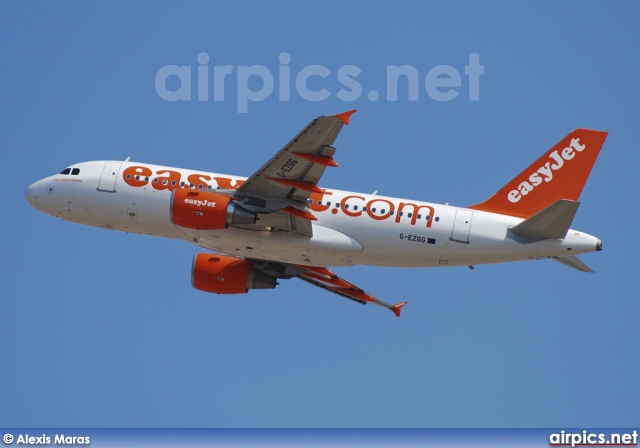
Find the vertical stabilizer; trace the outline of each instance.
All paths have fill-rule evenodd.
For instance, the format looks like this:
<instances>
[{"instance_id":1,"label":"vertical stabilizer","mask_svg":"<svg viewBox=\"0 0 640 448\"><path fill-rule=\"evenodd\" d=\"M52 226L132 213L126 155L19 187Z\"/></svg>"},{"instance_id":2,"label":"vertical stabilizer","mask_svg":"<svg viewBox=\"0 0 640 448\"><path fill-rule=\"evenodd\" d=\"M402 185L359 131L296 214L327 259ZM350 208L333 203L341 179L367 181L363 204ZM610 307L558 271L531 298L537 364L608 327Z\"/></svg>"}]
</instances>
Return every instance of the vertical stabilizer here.
<instances>
[{"instance_id":1,"label":"vertical stabilizer","mask_svg":"<svg viewBox=\"0 0 640 448\"><path fill-rule=\"evenodd\" d=\"M568 135L490 198L481 203L468 208L519 217L527 218L542 210L561 199L573 201L577 201L607 136L608 132L584 129L576 129Z\"/></svg>"}]
</instances>

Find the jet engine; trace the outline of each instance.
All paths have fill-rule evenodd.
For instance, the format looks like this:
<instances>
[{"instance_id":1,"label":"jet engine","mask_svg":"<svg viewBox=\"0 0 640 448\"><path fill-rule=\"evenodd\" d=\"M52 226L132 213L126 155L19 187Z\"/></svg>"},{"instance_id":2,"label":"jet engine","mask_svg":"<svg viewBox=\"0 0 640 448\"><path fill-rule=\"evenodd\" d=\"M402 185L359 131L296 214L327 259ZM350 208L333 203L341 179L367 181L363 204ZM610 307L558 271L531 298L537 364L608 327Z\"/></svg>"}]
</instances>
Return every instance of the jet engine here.
<instances>
[{"instance_id":1,"label":"jet engine","mask_svg":"<svg viewBox=\"0 0 640 448\"><path fill-rule=\"evenodd\" d=\"M255 213L241 206L230 196L209 191L182 189L177 189L172 192L170 207L170 216L173 224L192 229L209 230L226 229L229 225L246 224L255 224L257 218Z\"/></svg>"},{"instance_id":2,"label":"jet engine","mask_svg":"<svg viewBox=\"0 0 640 448\"><path fill-rule=\"evenodd\" d=\"M242 294L247 293L249 289L273 289L276 285L276 278L257 270L250 261L211 253L200 253L195 255L192 268L192 287L207 292L219 294Z\"/></svg>"}]
</instances>

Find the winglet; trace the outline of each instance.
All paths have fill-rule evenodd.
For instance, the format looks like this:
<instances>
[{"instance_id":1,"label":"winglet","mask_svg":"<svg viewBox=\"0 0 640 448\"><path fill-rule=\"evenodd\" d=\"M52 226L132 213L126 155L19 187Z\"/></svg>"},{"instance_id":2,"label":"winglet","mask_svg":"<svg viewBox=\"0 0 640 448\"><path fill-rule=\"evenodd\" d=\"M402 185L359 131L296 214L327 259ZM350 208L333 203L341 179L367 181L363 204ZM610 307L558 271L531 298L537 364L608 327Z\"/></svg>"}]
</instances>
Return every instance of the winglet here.
<instances>
[{"instance_id":1,"label":"winglet","mask_svg":"<svg viewBox=\"0 0 640 448\"><path fill-rule=\"evenodd\" d=\"M350 120L350 116L356 112L358 110L352 110L338 114L334 115L338 118L346 125L348 125Z\"/></svg>"},{"instance_id":2,"label":"winglet","mask_svg":"<svg viewBox=\"0 0 640 448\"><path fill-rule=\"evenodd\" d=\"M389 307L390 310L398 317L400 317L401 309L404 306L409 302L402 302L397 304L396 304Z\"/></svg>"}]
</instances>

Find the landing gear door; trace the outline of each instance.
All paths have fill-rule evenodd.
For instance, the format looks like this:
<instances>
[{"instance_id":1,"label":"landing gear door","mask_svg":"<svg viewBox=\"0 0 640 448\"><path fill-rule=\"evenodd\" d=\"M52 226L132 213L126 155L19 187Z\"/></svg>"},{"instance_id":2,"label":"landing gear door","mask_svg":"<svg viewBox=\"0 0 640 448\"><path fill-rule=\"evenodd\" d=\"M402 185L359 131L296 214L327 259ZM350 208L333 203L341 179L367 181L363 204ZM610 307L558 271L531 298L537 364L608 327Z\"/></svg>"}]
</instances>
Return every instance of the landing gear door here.
<instances>
[{"instance_id":1,"label":"landing gear door","mask_svg":"<svg viewBox=\"0 0 640 448\"><path fill-rule=\"evenodd\" d=\"M121 162L106 162L102 172L101 176L97 190L99 191L116 193L115 186L117 178L118 173L122 164Z\"/></svg>"},{"instance_id":2,"label":"landing gear door","mask_svg":"<svg viewBox=\"0 0 640 448\"><path fill-rule=\"evenodd\" d=\"M469 243L469 238L471 223L472 221L473 211L468 209L457 209L455 218L452 235L450 238L450 240L467 244Z\"/></svg>"}]
</instances>

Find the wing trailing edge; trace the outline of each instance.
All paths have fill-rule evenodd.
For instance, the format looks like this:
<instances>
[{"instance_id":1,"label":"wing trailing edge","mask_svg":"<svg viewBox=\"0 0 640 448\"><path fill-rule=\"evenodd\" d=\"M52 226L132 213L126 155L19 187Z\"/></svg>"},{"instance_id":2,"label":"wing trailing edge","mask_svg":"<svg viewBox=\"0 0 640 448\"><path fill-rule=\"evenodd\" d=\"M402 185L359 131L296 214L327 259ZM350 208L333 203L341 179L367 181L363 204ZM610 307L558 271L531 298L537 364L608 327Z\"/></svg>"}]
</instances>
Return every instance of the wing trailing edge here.
<instances>
[{"instance_id":1,"label":"wing trailing edge","mask_svg":"<svg viewBox=\"0 0 640 448\"><path fill-rule=\"evenodd\" d=\"M389 309L398 317L400 317L401 310L408 302L401 302L393 305L385 302L365 292L365 291L351 283L339 277L324 267L318 267L297 265L305 271L297 276L301 280L324 289L338 295L362 304L372 303Z\"/></svg>"}]
</instances>

